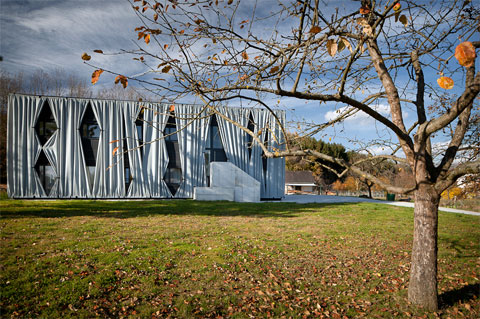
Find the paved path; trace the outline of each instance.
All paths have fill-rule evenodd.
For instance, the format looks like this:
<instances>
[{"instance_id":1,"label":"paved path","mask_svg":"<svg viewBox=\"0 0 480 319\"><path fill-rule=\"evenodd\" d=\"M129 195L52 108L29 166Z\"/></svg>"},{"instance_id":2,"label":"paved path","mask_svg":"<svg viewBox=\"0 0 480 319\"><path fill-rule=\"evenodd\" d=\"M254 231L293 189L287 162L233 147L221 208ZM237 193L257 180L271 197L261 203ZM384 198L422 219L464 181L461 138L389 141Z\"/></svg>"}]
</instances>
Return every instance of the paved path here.
<instances>
[{"instance_id":1,"label":"paved path","mask_svg":"<svg viewBox=\"0 0 480 319\"><path fill-rule=\"evenodd\" d=\"M392 205L396 206L409 207L414 207L414 203L410 202L390 201L384 201L365 198L355 197L337 196L315 195L285 195L281 202L311 203L345 203L368 202ZM450 208L440 207L439 210L447 212L458 213L470 215L480 216L480 213L476 212L456 209Z\"/></svg>"}]
</instances>

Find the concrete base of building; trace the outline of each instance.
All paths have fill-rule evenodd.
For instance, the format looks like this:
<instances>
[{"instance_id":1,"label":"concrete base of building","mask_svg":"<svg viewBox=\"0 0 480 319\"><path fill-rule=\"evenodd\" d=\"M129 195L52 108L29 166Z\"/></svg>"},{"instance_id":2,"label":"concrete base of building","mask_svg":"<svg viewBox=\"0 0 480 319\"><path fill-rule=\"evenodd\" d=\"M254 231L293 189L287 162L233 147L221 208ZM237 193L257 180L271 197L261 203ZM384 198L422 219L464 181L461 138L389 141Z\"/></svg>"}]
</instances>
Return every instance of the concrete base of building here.
<instances>
[{"instance_id":1,"label":"concrete base of building","mask_svg":"<svg viewBox=\"0 0 480 319\"><path fill-rule=\"evenodd\" d=\"M194 187L194 200L225 200L239 202L260 202L260 183L241 169L229 162L212 162L210 165L210 187Z\"/></svg>"}]
</instances>

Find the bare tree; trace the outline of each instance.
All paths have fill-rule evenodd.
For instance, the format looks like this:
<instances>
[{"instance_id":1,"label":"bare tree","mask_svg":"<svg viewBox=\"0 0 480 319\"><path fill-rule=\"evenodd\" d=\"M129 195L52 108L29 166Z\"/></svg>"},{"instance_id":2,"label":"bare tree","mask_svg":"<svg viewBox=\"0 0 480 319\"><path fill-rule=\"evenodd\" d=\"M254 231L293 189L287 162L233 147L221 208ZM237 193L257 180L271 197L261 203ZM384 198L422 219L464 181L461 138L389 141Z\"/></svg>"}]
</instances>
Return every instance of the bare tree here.
<instances>
[{"instance_id":1,"label":"bare tree","mask_svg":"<svg viewBox=\"0 0 480 319\"><path fill-rule=\"evenodd\" d=\"M255 104L272 111L277 100L289 99L289 103L317 100L319 110L336 105L339 116L325 123L309 123L303 127L305 135L313 135L359 112L364 112L395 137L397 146L391 154L371 156L370 160L387 159L408 165L413 172L414 184L411 188L392 185L373 174L363 171L359 163L350 163L311 149L293 150L287 146L283 150L269 148L247 128L242 127L263 149L267 157L284 156L312 156L344 167L343 175L348 171L371 181L392 193L414 193L415 203L414 231L411 270L408 296L410 301L430 309L437 309L437 239L439 195L465 173L479 174L480 166L478 157L457 166L455 160L469 126L480 87L480 74L475 72L475 50L480 43L471 40L478 36L478 9L469 1L353 1L341 8L329 7L338 3L313 0L279 2L267 1L145 1L133 0L132 5L141 22L138 28L138 48L129 51L146 71L140 76L120 75L118 70L104 70L117 75L117 81L136 80L165 99L175 101L194 97L222 117L215 107L220 103ZM435 143L441 137L448 138L448 126L452 127L445 152L435 161L433 154ZM453 88L448 96L453 102L447 107L438 109L432 114L427 109ZM406 126L406 113L417 118L414 124ZM381 105L388 105L389 115L378 110ZM392 140L388 139L381 143L391 145ZM88 54L83 55L84 60L90 60ZM469 146L479 149L478 144Z\"/></svg>"}]
</instances>

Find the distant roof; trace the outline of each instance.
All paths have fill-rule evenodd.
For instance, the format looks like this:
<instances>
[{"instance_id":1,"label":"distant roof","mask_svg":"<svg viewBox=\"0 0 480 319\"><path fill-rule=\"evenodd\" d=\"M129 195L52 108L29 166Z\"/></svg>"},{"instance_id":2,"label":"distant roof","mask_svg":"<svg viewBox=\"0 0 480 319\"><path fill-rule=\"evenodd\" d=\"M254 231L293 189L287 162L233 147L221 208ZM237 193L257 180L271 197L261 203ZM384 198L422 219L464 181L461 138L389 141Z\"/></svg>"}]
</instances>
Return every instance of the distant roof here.
<instances>
[{"instance_id":1,"label":"distant roof","mask_svg":"<svg viewBox=\"0 0 480 319\"><path fill-rule=\"evenodd\" d=\"M310 184L315 183L315 180L312 172L310 171L286 171L285 174L285 183L288 184Z\"/></svg>"}]
</instances>

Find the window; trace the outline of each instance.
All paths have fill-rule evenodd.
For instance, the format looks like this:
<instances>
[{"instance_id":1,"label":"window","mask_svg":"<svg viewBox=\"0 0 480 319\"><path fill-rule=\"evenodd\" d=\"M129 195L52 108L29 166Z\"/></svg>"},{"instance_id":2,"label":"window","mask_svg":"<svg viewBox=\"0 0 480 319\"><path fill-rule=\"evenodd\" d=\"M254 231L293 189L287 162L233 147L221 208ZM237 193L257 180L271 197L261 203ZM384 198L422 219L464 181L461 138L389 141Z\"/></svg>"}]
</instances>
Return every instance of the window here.
<instances>
[{"instance_id":1,"label":"window","mask_svg":"<svg viewBox=\"0 0 480 319\"><path fill-rule=\"evenodd\" d=\"M57 129L57 126L49 105L47 101L43 105L39 117L35 126L35 130L39 138L41 144L44 145Z\"/></svg>"},{"instance_id":2,"label":"window","mask_svg":"<svg viewBox=\"0 0 480 319\"><path fill-rule=\"evenodd\" d=\"M226 154L224 150L220 135L218 124L216 118L216 116L212 116L210 124L209 131L207 135L207 140L206 147L205 151L208 156L209 162L226 162L227 160Z\"/></svg>"},{"instance_id":3,"label":"window","mask_svg":"<svg viewBox=\"0 0 480 319\"><path fill-rule=\"evenodd\" d=\"M123 151L124 171L124 176L125 190L125 194L129 193L128 192L128 189L130 185L133 178L131 172L129 162L129 152L126 140L123 143ZM122 129L125 131L125 128Z\"/></svg>"},{"instance_id":4,"label":"window","mask_svg":"<svg viewBox=\"0 0 480 319\"><path fill-rule=\"evenodd\" d=\"M125 173L124 177L125 181L125 191L126 195L128 193L128 189L130 185L133 178L131 174L130 168L129 167L125 167Z\"/></svg>"},{"instance_id":5,"label":"window","mask_svg":"<svg viewBox=\"0 0 480 319\"><path fill-rule=\"evenodd\" d=\"M168 119L166 126L164 130L165 142L168 155L169 161L166 172L165 173L164 180L173 196L175 195L182 182L182 176L180 155L178 141L176 122L175 123L174 113L172 112Z\"/></svg>"},{"instance_id":6,"label":"window","mask_svg":"<svg viewBox=\"0 0 480 319\"><path fill-rule=\"evenodd\" d=\"M48 196L55 182L56 175L54 171L43 150L42 150L38 159L35 166L35 170L39 177L42 186L45 192Z\"/></svg>"},{"instance_id":7,"label":"window","mask_svg":"<svg viewBox=\"0 0 480 319\"><path fill-rule=\"evenodd\" d=\"M265 178L264 181L266 184L266 179L268 164L268 159L269 158L265 157L265 153L262 150L262 159L263 173ZM264 134L264 144L268 149L268 131L265 131Z\"/></svg>"},{"instance_id":8,"label":"window","mask_svg":"<svg viewBox=\"0 0 480 319\"><path fill-rule=\"evenodd\" d=\"M88 104L83 117L80 129L81 136L83 149L86 163L87 166L96 166L96 158L98 150L99 139L100 135L100 128L93 112L92 108L90 104Z\"/></svg>"},{"instance_id":9,"label":"window","mask_svg":"<svg viewBox=\"0 0 480 319\"><path fill-rule=\"evenodd\" d=\"M100 133L100 127L97 122L90 103L89 103L85 111L81 124L80 128L80 132L85 161L87 168L88 178L90 189L93 189L94 179L95 173L96 159L98 150Z\"/></svg>"},{"instance_id":10,"label":"window","mask_svg":"<svg viewBox=\"0 0 480 319\"><path fill-rule=\"evenodd\" d=\"M143 157L143 142L144 144L143 137L143 129L144 119L143 115L144 113L144 109L142 108L137 118L135 123L136 127L138 141L138 145L140 148L140 152L142 159Z\"/></svg>"},{"instance_id":11,"label":"window","mask_svg":"<svg viewBox=\"0 0 480 319\"><path fill-rule=\"evenodd\" d=\"M178 168L168 167L165 174L164 179L172 195L175 195L177 191L180 186L182 179L182 172L180 168Z\"/></svg>"},{"instance_id":12,"label":"window","mask_svg":"<svg viewBox=\"0 0 480 319\"><path fill-rule=\"evenodd\" d=\"M247 134L247 145L249 154L249 158L251 158L253 142L253 137L249 134ZM254 130L255 130L255 126L252 114L250 113L247 127L251 132L255 133Z\"/></svg>"},{"instance_id":13,"label":"window","mask_svg":"<svg viewBox=\"0 0 480 319\"><path fill-rule=\"evenodd\" d=\"M215 115L213 115L210 120L210 124L207 136L206 146L204 155L205 167L205 171L207 183L207 186L210 186L210 167L209 163L214 162L226 162L227 160L226 154L223 147L217 120Z\"/></svg>"}]
</instances>

